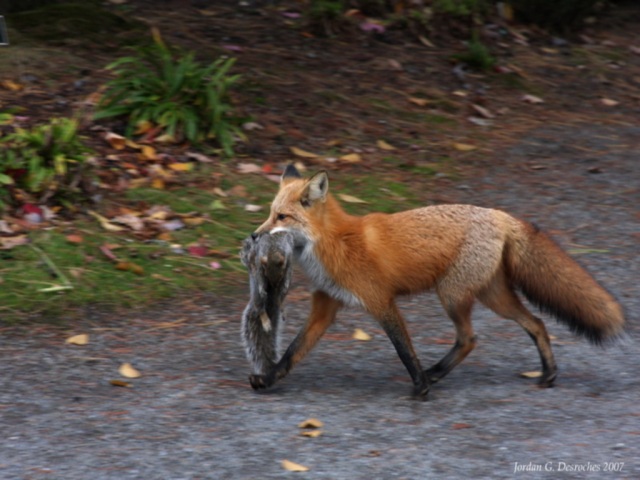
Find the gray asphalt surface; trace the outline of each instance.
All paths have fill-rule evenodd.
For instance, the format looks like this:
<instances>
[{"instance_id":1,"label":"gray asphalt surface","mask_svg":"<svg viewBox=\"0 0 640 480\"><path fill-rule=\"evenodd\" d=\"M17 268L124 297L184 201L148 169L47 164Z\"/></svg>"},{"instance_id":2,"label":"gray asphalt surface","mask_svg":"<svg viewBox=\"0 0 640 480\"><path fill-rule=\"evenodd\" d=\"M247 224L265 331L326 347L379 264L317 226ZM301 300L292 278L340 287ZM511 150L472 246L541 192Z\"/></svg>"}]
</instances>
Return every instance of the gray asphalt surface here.
<instances>
[{"instance_id":1,"label":"gray asphalt surface","mask_svg":"<svg viewBox=\"0 0 640 480\"><path fill-rule=\"evenodd\" d=\"M532 135L497 159L495 165L473 179L441 185L434 191L434 199L498 207L534 221L548 231L626 306L631 339L624 345L604 349L591 346L551 320L547 321L560 370L555 389L538 389L532 379L521 378L519 373L539 369L538 353L526 334L516 325L479 306L474 311L478 347L457 369L433 388L426 403L410 399L411 382L388 339L371 319L357 311L345 311L312 353L284 380L271 390L258 395L248 385L249 368L239 341L240 314L247 298L217 298L196 309L191 302L121 319L92 314L74 330L47 327L7 328L0 332L0 479L101 479L398 478L640 478L640 410L638 282L640 275L640 129L594 127L577 130L547 128ZM424 368L438 360L448 348L454 332L434 296L424 295L401 302ZM291 340L309 308L303 285L290 291L285 343ZM129 362L143 374L128 388L111 386L121 362ZM324 422L321 437L303 438L297 424L311 416ZM90 343L83 347L63 344L69 333L90 333ZM289 473L280 465L283 458L309 467L308 473ZM374 336L368 343L351 340L353 329L361 328Z\"/></svg>"}]
</instances>

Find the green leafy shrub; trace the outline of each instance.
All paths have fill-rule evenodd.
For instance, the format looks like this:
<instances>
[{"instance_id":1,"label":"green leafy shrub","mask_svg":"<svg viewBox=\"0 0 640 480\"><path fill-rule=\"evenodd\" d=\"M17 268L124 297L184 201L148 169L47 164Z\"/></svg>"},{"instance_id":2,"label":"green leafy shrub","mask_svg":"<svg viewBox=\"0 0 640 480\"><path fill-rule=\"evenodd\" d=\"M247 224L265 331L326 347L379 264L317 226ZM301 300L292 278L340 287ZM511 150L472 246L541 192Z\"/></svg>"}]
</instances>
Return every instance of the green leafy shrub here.
<instances>
[{"instance_id":1,"label":"green leafy shrub","mask_svg":"<svg viewBox=\"0 0 640 480\"><path fill-rule=\"evenodd\" d=\"M214 139L229 157L233 154L234 136L243 137L239 127L239 120L230 116L232 110L228 95L230 88L239 80L239 75L227 75L235 60L220 58L206 66L195 60L193 53L185 53L169 48L156 33L150 46L134 48L138 55L120 58L107 67L115 73L116 77L108 83L94 118L126 117L128 122L127 135L131 135L140 123L149 122L160 127L176 141L188 140L194 144Z\"/></svg>"},{"instance_id":2,"label":"green leafy shrub","mask_svg":"<svg viewBox=\"0 0 640 480\"><path fill-rule=\"evenodd\" d=\"M454 58L464 63L471 68L480 71L486 71L490 69L495 65L496 61L487 46L481 42L475 33L467 43L467 51L461 54L456 55Z\"/></svg>"},{"instance_id":3,"label":"green leafy shrub","mask_svg":"<svg viewBox=\"0 0 640 480\"><path fill-rule=\"evenodd\" d=\"M44 202L52 198L74 200L76 195L86 189L90 179L90 171L91 167L87 161L89 150L82 142L78 133L78 124L76 120L67 118L52 119L48 124L36 126L29 129L15 128L9 133L0 138L0 210L15 200L15 195L21 192L34 201ZM5 124L9 118L4 116Z\"/></svg>"}]
</instances>

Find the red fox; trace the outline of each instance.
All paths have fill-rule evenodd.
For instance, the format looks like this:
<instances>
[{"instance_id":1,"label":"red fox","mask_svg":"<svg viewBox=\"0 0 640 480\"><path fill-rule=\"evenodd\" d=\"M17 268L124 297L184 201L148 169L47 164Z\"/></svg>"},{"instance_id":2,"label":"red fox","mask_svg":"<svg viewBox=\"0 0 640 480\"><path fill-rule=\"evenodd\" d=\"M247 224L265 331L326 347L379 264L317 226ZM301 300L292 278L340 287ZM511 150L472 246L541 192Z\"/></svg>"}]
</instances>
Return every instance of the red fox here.
<instances>
[{"instance_id":1,"label":"red fox","mask_svg":"<svg viewBox=\"0 0 640 480\"><path fill-rule=\"evenodd\" d=\"M251 375L250 382L254 389L267 388L283 377L305 356L332 323L342 306L362 307L376 319L389 337L412 379L416 396L425 398L431 384L443 378L471 352L476 342L470 317L473 301L477 299L499 315L517 322L535 342L541 359L542 373L539 384L544 387L552 387L557 370L547 331L542 321L529 312L515 293L518 289L533 303L565 324L574 332L597 344L622 334L625 321L622 309L616 300L544 233L535 226L499 210L456 204L425 207L392 214L373 213L360 217L348 215L329 193L328 174L322 171L305 180L291 164L282 174L279 191L272 203L269 218L251 236L286 231L293 235L294 256L312 282L314 289L310 314L305 324L279 361L264 373ZM433 288L456 329L456 343L443 358L429 369L423 370L414 350L404 321L395 302L395 296L421 292Z\"/></svg>"}]
</instances>

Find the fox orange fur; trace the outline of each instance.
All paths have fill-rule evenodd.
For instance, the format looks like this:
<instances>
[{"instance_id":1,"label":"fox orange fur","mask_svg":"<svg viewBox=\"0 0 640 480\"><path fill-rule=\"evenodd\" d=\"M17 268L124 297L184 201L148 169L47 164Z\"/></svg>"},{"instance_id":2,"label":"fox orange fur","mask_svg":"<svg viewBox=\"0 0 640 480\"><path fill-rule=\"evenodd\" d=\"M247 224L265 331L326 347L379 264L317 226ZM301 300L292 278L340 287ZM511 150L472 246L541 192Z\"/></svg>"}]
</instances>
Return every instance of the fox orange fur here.
<instances>
[{"instance_id":1,"label":"fox orange fur","mask_svg":"<svg viewBox=\"0 0 640 480\"><path fill-rule=\"evenodd\" d=\"M431 385L446 375L470 353L476 342L470 317L473 301L477 299L501 316L516 321L533 339L538 349L542 364L541 386L552 386L557 370L547 331L542 321L527 310L515 293L518 289L532 302L564 323L572 330L596 344L621 334L625 323L623 311L615 299L545 234L532 224L513 217L503 211L467 205L444 205L427 207L391 214L374 213L359 217L348 215L328 192L329 182L325 171L305 180L292 165L284 173L268 219L253 235L289 231L294 237L294 256L312 282L314 289L309 319L280 360L265 373L250 376L250 384L256 389L268 387L286 375L315 344L333 322L342 306L358 306L372 314L390 338L413 381L415 395L425 397ZM427 370L423 370L412 345L405 323L395 303L395 296L421 292L433 288L456 329L456 342L444 358Z\"/></svg>"}]
</instances>

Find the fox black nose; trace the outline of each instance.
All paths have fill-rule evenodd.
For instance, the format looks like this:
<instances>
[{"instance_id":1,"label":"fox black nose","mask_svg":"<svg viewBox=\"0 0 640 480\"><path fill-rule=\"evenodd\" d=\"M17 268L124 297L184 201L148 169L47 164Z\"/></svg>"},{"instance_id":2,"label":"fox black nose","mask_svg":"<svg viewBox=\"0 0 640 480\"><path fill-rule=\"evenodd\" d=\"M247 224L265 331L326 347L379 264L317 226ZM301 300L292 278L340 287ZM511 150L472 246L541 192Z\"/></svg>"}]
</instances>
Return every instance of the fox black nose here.
<instances>
[{"instance_id":1,"label":"fox black nose","mask_svg":"<svg viewBox=\"0 0 640 480\"><path fill-rule=\"evenodd\" d=\"M251 236L252 240L256 240L258 238L259 234L259 233L255 231L251 233Z\"/></svg>"}]
</instances>

